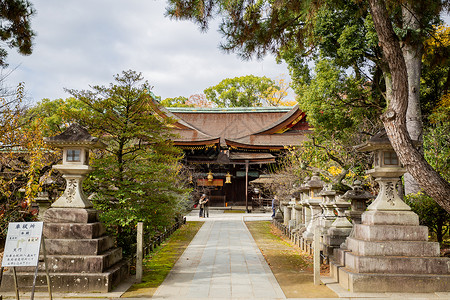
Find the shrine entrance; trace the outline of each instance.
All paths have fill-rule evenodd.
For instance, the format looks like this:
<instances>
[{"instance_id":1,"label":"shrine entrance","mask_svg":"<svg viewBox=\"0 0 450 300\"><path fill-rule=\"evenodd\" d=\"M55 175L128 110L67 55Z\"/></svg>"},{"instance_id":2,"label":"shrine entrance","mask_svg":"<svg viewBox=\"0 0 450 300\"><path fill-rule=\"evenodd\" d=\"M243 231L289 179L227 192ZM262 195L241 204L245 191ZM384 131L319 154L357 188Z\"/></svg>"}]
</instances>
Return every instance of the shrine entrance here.
<instances>
[{"instance_id":1,"label":"shrine entrance","mask_svg":"<svg viewBox=\"0 0 450 300\"><path fill-rule=\"evenodd\" d=\"M194 192L192 196L195 202L204 192L208 195L211 207L220 207L251 206L252 190L249 186L249 182L258 178L263 174L270 173L270 168L279 161L280 157L287 151L287 147L300 145L308 139L308 135L311 131L305 115L298 107L252 107L220 108L162 107L155 101L155 108L162 117L170 118L176 121L173 125L173 132L175 136L172 140L175 145L184 151L183 163L189 170Z\"/></svg>"}]
</instances>

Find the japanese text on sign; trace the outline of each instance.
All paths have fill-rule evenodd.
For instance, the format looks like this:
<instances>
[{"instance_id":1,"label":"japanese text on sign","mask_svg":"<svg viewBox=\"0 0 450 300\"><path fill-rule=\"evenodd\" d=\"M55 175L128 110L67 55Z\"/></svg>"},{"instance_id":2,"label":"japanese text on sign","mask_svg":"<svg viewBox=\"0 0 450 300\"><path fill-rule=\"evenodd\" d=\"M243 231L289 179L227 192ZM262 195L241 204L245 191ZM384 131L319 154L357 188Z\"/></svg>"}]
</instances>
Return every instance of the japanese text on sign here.
<instances>
[{"instance_id":1,"label":"japanese text on sign","mask_svg":"<svg viewBox=\"0 0 450 300\"><path fill-rule=\"evenodd\" d=\"M8 226L7 238L6 239L2 263L2 267L17 266L37 266L38 262L43 226L43 222L11 222Z\"/></svg>"}]
</instances>

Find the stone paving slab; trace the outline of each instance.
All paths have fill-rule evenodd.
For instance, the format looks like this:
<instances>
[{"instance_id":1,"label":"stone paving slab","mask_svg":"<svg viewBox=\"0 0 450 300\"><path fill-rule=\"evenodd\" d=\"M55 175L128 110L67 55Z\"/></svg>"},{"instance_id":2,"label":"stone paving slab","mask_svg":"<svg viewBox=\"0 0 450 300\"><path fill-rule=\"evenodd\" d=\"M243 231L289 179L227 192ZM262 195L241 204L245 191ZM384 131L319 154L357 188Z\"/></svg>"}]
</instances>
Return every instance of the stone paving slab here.
<instances>
[{"instance_id":1,"label":"stone paving slab","mask_svg":"<svg viewBox=\"0 0 450 300\"><path fill-rule=\"evenodd\" d=\"M187 217L187 221L204 220L204 224L174 267L167 278L154 294L153 299L286 299L279 285L250 234L243 221L245 214L233 214L215 213L210 211L210 218L200 218L193 214ZM270 219L270 215L258 216L258 219ZM189 276L182 276L188 272Z\"/></svg>"}]
</instances>

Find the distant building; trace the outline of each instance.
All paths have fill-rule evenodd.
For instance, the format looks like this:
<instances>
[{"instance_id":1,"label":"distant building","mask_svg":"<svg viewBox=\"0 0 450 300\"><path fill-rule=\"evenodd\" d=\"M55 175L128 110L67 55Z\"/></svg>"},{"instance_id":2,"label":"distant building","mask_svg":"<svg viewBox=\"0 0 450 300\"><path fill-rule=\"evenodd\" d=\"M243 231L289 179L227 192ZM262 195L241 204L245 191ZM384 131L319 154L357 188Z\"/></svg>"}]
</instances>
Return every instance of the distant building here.
<instances>
[{"instance_id":1,"label":"distant building","mask_svg":"<svg viewBox=\"0 0 450 300\"><path fill-rule=\"evenodd\" d=\"M248 182L256 179L275 163L278 157L286 151L286 146L293 146L302 144L308 137L311 131L304 112L296 107L250 107L228 108L212 108L158 107L159 113L163 116L172 118L177 122L173 125L176 136L173 140L174 144L184 150L185 154L184 163L191 171L192 181L197 190L207 191L210 198L211 206L217 207L250 205L251 197L248 192Z\"/></svg>"}]
</instances>

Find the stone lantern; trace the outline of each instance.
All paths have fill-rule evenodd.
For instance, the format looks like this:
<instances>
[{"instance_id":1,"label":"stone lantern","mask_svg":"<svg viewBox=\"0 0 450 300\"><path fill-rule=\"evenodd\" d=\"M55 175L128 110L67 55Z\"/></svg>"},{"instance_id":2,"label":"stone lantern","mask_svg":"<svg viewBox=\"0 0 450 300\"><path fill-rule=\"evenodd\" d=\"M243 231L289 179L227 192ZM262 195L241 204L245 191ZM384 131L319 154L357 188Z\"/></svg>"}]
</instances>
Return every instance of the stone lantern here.
<instances>
[{"instance_id":1,"label":"stone lantern","mask_svg":"<svg viewBox=\"0 0 450 300\"><path fill-rule=\"evenodd\" d=\"M370 194L370 193L364 190L361 186L361 181L355 180L353 185L353 189L348 191L341 197L345 200L351 200L351 210L346 212L347 216L349 216L354 224L361 224L361 216L367 208L367 201L375 197Z\"/></svg>"},{"instance_id":2,"label":"stone lantern","mask_svg":"<svg viewBox=\"0 0 450 300\"><path fill-rule=\"evenodd\" d=\"M46 143L63 149L62 164L57 165L53 168L60 171L67 182L65 191L44 214L44 227L43 232L46 240L47 256L50 265L53 288L56 291L87 292L108 292L128 276L128 262L122 258L122 249L116 247L113 237L107 235L105 227L98 219L98 212L92 208L92 204L86 197L82 190L82 184L85 177L92 169L89 165L89 150L106 146L96 138L91 136L87 130L78 124L72 124L66 131L59 135L44 139Z\"/></svg>"},{"instance_id":3,"label":"stone lantern","mask_svg":"<svg viewBox=\"0 0 450 300\"><path fill-rule=\"evenodd\" d=\"M312 242L314 235L314 228L319 225L319 218L322 214L322 210L321 205L322 200L321 191L323 187L324 183L320 178L319 173L314 173L310 180L305 184L309 189L309 197L305 201L310 208L311 216L305 232L303 234L303 238L308 242Z\"/></svg>"},{"instance_id":4,"label":"stone lantern","mask_svg":"<svg viewBox=\"0 0 450 300\"><path fill-rule=\"evenodd\" d=\"M323 213L320 219L319 224L321 228L321 232L322 234L327 232L328 228L330 228L332 223L333 223L336 218L336 216L334 212L334 206L335 202L336 192L331 184L329 184L324 186L324 188L321 192L322 198L323 196L323 202L319 205L323 208Z\"/></svg>"},{"instance_id":5,"label":"stone lantern","mask_svg":"<svg viewBox=\"0 0 450 300\"><path fill-rule=\"evenodd\" d=\"M91 136L87 130L81 126L75 123L70 126L66 131L59 135L48 138L44 138L45 143L63 149L63 155L62 164L54 165L53 169L57 170L62 173L66 181L66 188L62 196L55 201L51 206L55 208L93 208L92 204L87 198L83 192L82 187L82 183L86 176L92 169L89 165L89 149L102 148L106 146L96 138Z\"/></svg>"},{"instance_id":6,"label":"stone lantern","mask_svg":"<svg viewBox=\"0 0 450 300\"><path fill-rule=\"evenodd\" d=\"M300 198L298 203L295 208L295 209L300 210L301 217L301 221L299 225L298 226L297 237L299 245L303 251L305 249L305 245L303 237L303 234L306 229L306 225L309 223L311 215L309 206L307 204L306 200L308 199L309 195L309 189L306 185L306 184L310 179L310 177L306 177L304 181L300 186L299 188Z\"/></svg>"},{"instance_id":7,"label":"stone lantern","mask_svg":"<svg viewBox=\"0 0 450 300\"><path fill-rule=\"evenodd\" d=\"M298 239L298 232L303 225L302 222L302 206L300 205L301 197L300 186L296 186L294 183L292 191L291 189L292 205L292 219L294 222L293 227L291 230L291 236L290 234L291 240L295 243L297 243Z\"/></svg>"},{"instance_id":8,"label":"stone lantern","mask_svg":"<svg viewBox=\"0 0 450 300\"><path fill-rule=\"evenodd\" d=\"M407 171L402 166L386 135L384 130L373 137L367 142L354 148L358 151L365 152L371 151L374 155L374 164L371 170L366 171L366 174L372 175L379 184L380 190L377 197L367 209L370 211L409 211L412 209L398 196L397 185L400 180L400 177Z\"/></svg>"},{"instance_id":9,"label":"stone lantern","mask_svg":"<svg viewBox=\"0 0 450 300\"><path fill-rule=\"evenodd\" d=\"M360 151L372 151L374 155L374 167L366 173L374 176L380 187L378 196L362 215L360 225L355 222L353 232L345 241L345 246L334 250L333 260L330 264L330 273L343 288L351 292L376 292L380 293L391 292L422 293L450 292L450 259L440 256L438 242L428 242L428 227L419 225L419 218L399 196L396 187L405 170L401 165L391 146L387 134L383 131L374 136L366 143L355 147Z\"/></svg>"}]
</instances>

